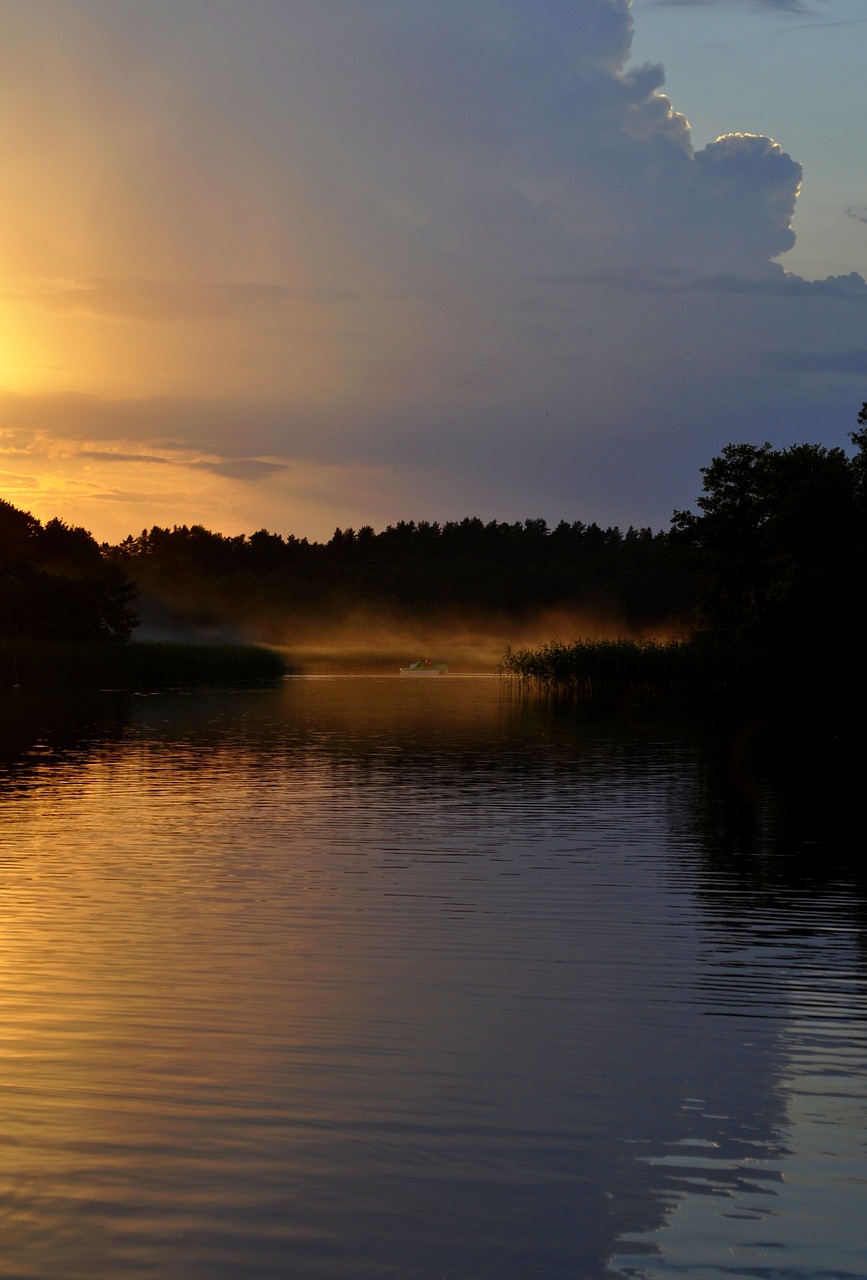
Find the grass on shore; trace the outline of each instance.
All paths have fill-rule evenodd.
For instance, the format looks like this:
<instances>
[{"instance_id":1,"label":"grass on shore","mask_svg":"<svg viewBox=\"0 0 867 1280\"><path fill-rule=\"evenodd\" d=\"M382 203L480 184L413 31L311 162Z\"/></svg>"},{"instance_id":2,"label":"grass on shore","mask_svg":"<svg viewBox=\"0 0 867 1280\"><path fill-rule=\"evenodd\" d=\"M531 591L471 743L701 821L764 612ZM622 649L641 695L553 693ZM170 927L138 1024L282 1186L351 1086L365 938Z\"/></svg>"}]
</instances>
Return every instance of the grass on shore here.
<instances>
[{"instance_id":1,"label":"grass on shore","mask_svg":"<svg viewBox=\"0 0 867 1280\"><path fill-rule=\"evenodd\" d=\"M253 680L276 679L286 673L286 664L281 654L269 648L242 644L114 643L54 643L16 639L1 639L0 644L0 685L29 687L37 686L132 687L156 683L232 683Z\"/></svg>"},{"instance_id":2,"label":"grass on shore","mask_svg":"<svg viewBox=\"0 0 867 1280\"><path fill-rule=\"evenodd\" d=\"M688 691L708 690L719 685L719 674L707 649L691 640L575 640L568 643L555 639L534 649L507 649L498 667L501 675L532 687L551 692L589 695L644 690Z\"/></svg>"}]
</instances>

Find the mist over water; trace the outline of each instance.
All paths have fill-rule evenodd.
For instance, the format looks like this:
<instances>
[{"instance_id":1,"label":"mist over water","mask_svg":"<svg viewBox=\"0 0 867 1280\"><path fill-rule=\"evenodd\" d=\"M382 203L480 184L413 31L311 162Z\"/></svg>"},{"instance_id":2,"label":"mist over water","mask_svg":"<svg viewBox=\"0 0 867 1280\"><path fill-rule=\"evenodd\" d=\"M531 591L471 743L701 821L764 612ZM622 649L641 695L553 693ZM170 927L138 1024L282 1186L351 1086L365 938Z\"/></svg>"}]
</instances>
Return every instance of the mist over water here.
<instances>
[{"instance_id":1,"label":"mist over water","mask_svg":"<svg viewBox=\"0 0 867 1280\"><path fill-rule=\"evenodd\" d=\"M411 623L403 615L390 618L379 612L354 612L339 621L302 622L294 619L275 624L269 633L286 653L288 662L304 674L377 672L385 675L421 657L447 661L450 671L466 674L495 672L507 648L535 648L555 636L564 639L652 638L661 639L675 635L676 627L632 629L621 616L601 611L566 609L551 609L523 618L454 612Z\"/></svg>"},{"instance_id":2,"label":"mist over water","mask_svg":"<svg viewBox=\"0 0 867 1280\"><path fill-rule=\"evenodd\" d=\"M276 601L269 611L259 608L255 616L239 626L226 626L225 622L209 621L207 608L195 609L189 600L185 612L149 595L136 602L141 621L132 638L138 642L211 643L247 643L272 645L285 653L289 665L299 673L340 674L367 672L391 673L419 657L444 657L454 673L493 673L507 648L535 647L555 636L562 638L667 638L675 628L632 628L616 612L586 609L548 609L524 617L439 609L433 616L410 620L403 611L352 608L335 617L291 614Z\"/></svg>"},{"instance_id":3,"label":"mist over water","mask_svg":"<svg viewBox=\"0 0 867 1280\"><path fill-rule=\"evenodd\" d=\"M67 707L10 701L0 731L0 1050L3 1061L0 1275L36 1277L407 1277L814 1276L863 1275L854 1226L866 1173L864 898L817 800L793 802L761 750L761 733L663 722L646 707L612 713L562 708L518 697L495 679L408 681L395 677L293 678L268 689L84 698ZM825 830L822 858L807 860L801 841Z\"/></svg>"}]
</instances>

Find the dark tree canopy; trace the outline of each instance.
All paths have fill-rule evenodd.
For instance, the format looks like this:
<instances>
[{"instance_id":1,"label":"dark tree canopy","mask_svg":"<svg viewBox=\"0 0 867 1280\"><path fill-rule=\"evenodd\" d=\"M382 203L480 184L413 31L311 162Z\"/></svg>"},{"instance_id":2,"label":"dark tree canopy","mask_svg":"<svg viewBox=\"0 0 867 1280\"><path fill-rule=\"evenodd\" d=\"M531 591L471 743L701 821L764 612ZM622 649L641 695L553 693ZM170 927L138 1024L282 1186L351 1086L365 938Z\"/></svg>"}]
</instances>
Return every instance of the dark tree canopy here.
<instances>
[{"instance_id":1,"label":"dark tree canopy","mask_svg":"<svg viewBox=\"0 0 867 1280\"><path fill-rule=\"evenodd\" d=\"M449 522L401 521L382 530L338 528L326 544L259 529L251 535L224 536L199 525L149 528L115 546L99 547L87 531L56 518L45 523L0 500L0 634L83 639L127 639L137 620L128 605L139 588L184 622L239 626L262 639L282 640L294 621L317 624L363 617L424 622L448 619L523 619L551 609L569 609L642 629L677 618L694 620L701 636L753 671L805 671L831 659L855 670L860 630L860 598L867 565L867 403L863 404L853 436L854 453L809 443L776 450L769 444L730 444L702 470L702 492L693 511L675 512L670 533L563 521L551 528L543 518L505 523L471 518Z\"/></svg>"},{"instance_id":2,"label":"dark tree canopy","mask_svg":"<svg viewBox=\"0 0 867 1280\"><path fill-rule=\"evenodd\" d=\"M865 430L851 435L858 452L851 458L841 449L806 443L775 451L770 445L729 445L703 471L703 492L697 503L699 512L677 511L672 519L675 533L690 550L697 579L697 617L699 624L750 660L803 667L832 651L851 660L857 646L865 556ZM867 405L858 421L867 422Z\"/></svg>"},{"instance_id":3,"label":"dark tree canopy","mask_svg":"<svg viewBox=\"0 0 867 1280\"><path fill-rule=\"evenodd\" d=\"M108 561L88 531L54 518L43 526L38 519L0 499L0 636L56 641L128 640L138 620L129 605L138 592L120 566Z\"/></svg>"},{"instance_id":4,"label":"dark tree canopy","mask_svg":"<svg viewBox=\"0 0 867 1280\"><path fill-rule=\"evenodd\" d=\"M198 526L153 527L109 550L144 591L172 604L176 610L199 621L241 623L268 639L271 621L275 638L285 634L285 623L301 617L327 622L360 613L417 620L458 613L467 619L494 616L520 617L557 607L581 607L637 625L663 622L688 594L682 569L673 561L667 534L562 521L552 529L542 518L510 523L467 518L447 523L402 521L377 533L371 526L336 529L328 543L313 543L260 530L249 536L226 537Z\"/></svg>"}]
</instances>

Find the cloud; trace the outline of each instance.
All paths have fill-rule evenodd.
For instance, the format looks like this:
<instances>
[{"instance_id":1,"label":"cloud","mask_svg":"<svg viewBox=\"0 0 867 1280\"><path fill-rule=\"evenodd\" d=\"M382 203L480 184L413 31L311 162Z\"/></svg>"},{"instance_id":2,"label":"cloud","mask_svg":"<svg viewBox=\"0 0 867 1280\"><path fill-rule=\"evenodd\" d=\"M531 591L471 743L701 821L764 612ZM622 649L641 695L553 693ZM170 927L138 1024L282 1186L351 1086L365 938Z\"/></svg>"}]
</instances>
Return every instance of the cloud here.
<instances>
[{"instance_id":1,"label":"cloud","mask_svg":"<svg viewBox=\"0 0 867 1280\"><path fill-rule=\"evenodd\" d=\"M654 260L755 273L794 243L790 225L801 176L800 166L769 138L730 134L694 154L687 122L662 92L665 76L660 66L628 67L632 24L626 0L592 0L580 6L552 5L536 11L515 3L496 6L496 19L485 5L470 5L466 19L446 5L448 17L381 27L359 36L362 48L374 36L391 55L389 65L400 69L397 79L379 66L378 88L369 109L389 156L403 161L377 170L407 217L441 253L491 268L507 261L530 270L559 263L564 270L582 261ZM418 133L433 137L435 145L419 151Z\"/></svg>"},{"instance_id":2,"label":"cloud","mask_svg":"<svg viewBox=\"0 0 867 1280\"><path fill-rule=\"evenodd\" d=\"M124 494L123 468L142 479L129 493L158 492L172 463L185 471L156 519L192 523L225 506L228 524L283 497L281 532L308 532L294 522L317 504L333 524L480 513L494 519L537 515L664 525L673 507L690 505L700 465L731 438L807 439L817 424L843 442L853 414L851 373L867 334L864 280L854 272L811 282L785 272L802 167L781 143L759 133L729 132L696 149L686 117L667 96L661 66L631 64L632 10L627 0L300 0L243 4L235 0L153 0L137 7L136 27L112 0L82 0L59 8L50 34L20 6L10 33L27 32L25 53L8 58L28 128L15 189L40 193L31 210L3 205L0 247L16 232L38 267L6 287L5 299L37 334L40 360L56 369L51 393L0 397L0 423L14 447L81 475L81 493ZM821 8L768 0L754 6L789 18Z\"/></svg>"},{"instance_id":3,"label":"cloud","mask_svg":"<svg viewBox=\"0 0 867 1280\"><path fill-rule=\"evenodd\" d=\"M229 479L247 482L257 482L287 470L288 463L248 457L193 458L178 456L182 453L189 453L189 446L169 443L164 447L169 456L154 453L130 452L84 448L75 451L76 457L90 461L103 462L116 466L120 464L135 464L141 466L179 466L212 473Z\"/></svg>"},{"instance_id":4,"label":"cloud","mask_svg":"<svg viewBox=\"0 0 867 1280\"><path fill-rule=\"evenodd\" d=\"M79 235L64 255L103 269L76 270L69 285L46 290L41 305L71 313L146 320L277 317L295 295L350 296L354 290L423 292L480 271L576 269L583 262L658 259L754 273L787 246L800 168L769 139L724 138L694 155L687 121L665 95L660 65L630 66L632 21L630 0L444 1L434 6L422 0L312 0L248 6L222 0L154 0L139 17L136 39L106 0L84 0L59 16L57 34L83 119L77 133L87 154L70 157L88 182L60 191L67 222ZM58 89L50 84L33 106L34 154L51 138L51 100ZM56 219L41 212L31 235L57 238ZM117 270L118 261L140 265L135 275Z\"/></svg>"},{"instance_id":5,"label":"cloud","mask_svg":"<svg viewBox=\"0 0 867 1280\"><path fill-rule=\"evenodd\" d=\"M254 482L271 477L287 470L287 463L277 463L251 458L227 458L217 461L203 460L187 464L194 468L207 471L230 479L248 482Z\"/></svg>"},{"instance_id":6,"label":"cloud","mask_svg":"<svg viewBox=\"0 0 867 1280\"><path fill-rule=\"evenodd\" d=\"M723 276L696 280L693 285L696 289L751 295L761 295L795 299L802 298L827 298L850 302L862 308L867 307L867 282L855 271L844 276L831 276L821 280L807 280L795 275L780 271L779 275L757 280Z\"/></svg>"},{"instance_id":7,"label":"cloud","mask_svg":"<svg viewBox=\"0 0 867 1280\"><path fill-rule=\"evenodd\" d=\"M287 286L261 282L188 282L128 279L81 279L69 281L30 282L4 291L4 296L18 302L23 302L48 312L101 319L116 319L157 323L177 321L233 321L256 320L281 314L294 292Z\"/></svg>"},{"instance_id":8,"label":"cloud","mask_svg":"<svg viewBox=\"0 0 867 1280\"><path fill-rule=\"evenodd\" d=\"M738 6L785 14L799 15L814 12L813 4L808 0L654 0L656 7L709 7L720 8L726 5Z\"/></svg>"},{"instance_id":9,"label":"cloud","mask_svg":"<svg viewBox=\"0 0 867 1280\"><path fill-rule=\"evenodd\" d=\"M824 11L816 7L826 4L828 0L648 0L651 5L658 8L676 8L715 9L738 8L750 10L757 14L764 13L785 17L802 18L814 16L819 20L812 22L801 21L796 24L799 29L860 25L867 22L867 18L850 18L838 20L822 19L819 15Z\"/></svg>"},{"instance_id":10,"label":"cloud","mask_svg":"<svg viewBox=\"0 0 867 1280\"><path fill-rule=\"evenodd\" d=\"M287 302L280 280L296 288L428 288L446 272L500 268L507 259L526 267L657 249L672 258L712 252L725 224L714 214L716 194L694 161L687 122L661 91L665 78L659 66L629 67L632 21L628 0L548 0L543 4L402 0L325 0L249 6L215 0L154 0L139 17L134 39L113 5L84 0L58 17L55 39L63 49L68 80L85 123L71 171L87 180L60 193L76 240L58 245L45 261L77 259L102 270L75 270L79 283L44 300L47 305L142 319L257 313ZM34 153L47 149L58 167L51 101L60 89L49 83L33 102ZM758 202L758 240L746 234L739 260L751 266L767 252L767 213ZM226 280L276 280L271 293L241 285L149 284L179 278ZM59 240L54 218L40 212L29 241ZM124 280L116 264L134 259L141 267L138 280ZM765 155L769 181L779 181L779 156ZM741 228L749 233L749 191L742 192ZM36 93L40 81L32 74L18 92Z\"/></svg>"},{"instance_id":11,"label":"cloud","mask_svg":"<svg viewBox=\"0 0 867 1280\"><path fill-rule=\"evenodd\" d=\"M132 463L165 465L169 460L165 458L151 454L139 453L124 453L117 451L106 451L83 449L78 452L79 457L90 460L110 462L114 464L121 463Z\"/></svg>"},{"instance_id":12,"label":"cloud","mask_svg":"<svg viewBox=\"0 0 867 1280\"><path fill-rule=\"evenodd\" d=\"M12 472L0 471L0 485L2 485L5 492L14 494L20 489L26 489L35 488L39 483L37 477L30 475L24 475Z\"/></svg>"},{"instance_id":13,"label":"cloud","mask_svg":"<svg viewBox=\"0 0 867 1280\"><path fill-rule=\"evenodd\" d=\"M156 511L159 505L170 503L179 504L183 502L185 496L181 490L167 491L163 489L138 490L113 488L105 491L90 491L87 496L88 501L97 501L103 503L120 503L125 507L130 504L141 505L147 505L151 511Z\"/></svg>"},{"instance_id":14,"label":"cloud","mask_svg":"<svg viewBox=\"0 0 867 1280\"><path fill-rule=\"evenodd\" d=\"M820 280L808 280L780 269L760 277L749 277L725 274L706 275L686 269L648 267L643 269L627 269L559 278L560 286L601 283L613 289L662 294L730 294L795 299L810 297L834 298L864 307L867 303L867 283L861 275L855 272L839 276L830 276ZM539 310L542 305L538 294L527 305ZM542 286L553 283L552 278L541 282ZM554 308L563 309L561 301L554 304Z\"/></svg>"}]
</instances>

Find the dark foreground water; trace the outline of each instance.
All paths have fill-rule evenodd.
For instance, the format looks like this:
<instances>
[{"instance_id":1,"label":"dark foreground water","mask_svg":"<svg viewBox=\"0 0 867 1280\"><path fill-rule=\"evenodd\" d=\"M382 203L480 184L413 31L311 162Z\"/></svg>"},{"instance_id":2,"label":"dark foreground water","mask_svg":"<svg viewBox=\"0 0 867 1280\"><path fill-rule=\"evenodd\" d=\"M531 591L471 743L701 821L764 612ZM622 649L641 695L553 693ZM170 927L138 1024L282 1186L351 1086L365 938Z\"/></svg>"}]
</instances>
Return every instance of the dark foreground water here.
<instances>
[{"instance_id":1,"label":"dark foreground water","mask_svg":"<svg viewBox=\"0 0 867 1280\"><path fill-rule=\"evenodd\" d=\"M488 679L310 678L251 692L99 696L70 707L5 700L0 739L0 1277L273 1279L584 1280L601 1277L867 1277L867 1042L864 903L827 761L832 742L803 741L797 769L774 767L774 725L678 726L636 706L605 715L530 704Z\"/></svg>"}]
</instances>

